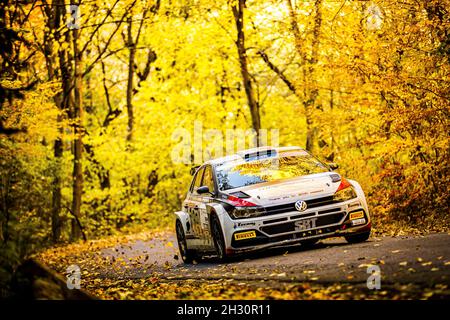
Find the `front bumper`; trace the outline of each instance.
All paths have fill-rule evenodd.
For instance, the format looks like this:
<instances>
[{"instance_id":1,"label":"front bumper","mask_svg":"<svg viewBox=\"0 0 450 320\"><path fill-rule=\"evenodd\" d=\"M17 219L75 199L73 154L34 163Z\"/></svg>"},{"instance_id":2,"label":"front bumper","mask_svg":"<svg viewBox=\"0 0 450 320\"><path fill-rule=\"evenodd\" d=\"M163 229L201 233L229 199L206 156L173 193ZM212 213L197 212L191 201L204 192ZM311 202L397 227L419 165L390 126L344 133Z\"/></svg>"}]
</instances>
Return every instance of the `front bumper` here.
<instances>
[{"instance_id":1,"label":"front bumper","mask_svg":"<svg viewBox=\"0 0 450 320\"><path fill-rule=\"evenodd\" d=\"M364 232L371 229L371 221L367 206L364 199L358 197L347 201L313 208L303 212L293 211L254 218L234 220L228 216L224 218L224 231L228 254L257 250L269 247L279 246L296 243L305 240L318 238L319 239L337 236L343 236L350 233L354 234ZM361 216L362 213L363 218L350 220L350 215L355 216Z\"/></svg>"}]
</instances>

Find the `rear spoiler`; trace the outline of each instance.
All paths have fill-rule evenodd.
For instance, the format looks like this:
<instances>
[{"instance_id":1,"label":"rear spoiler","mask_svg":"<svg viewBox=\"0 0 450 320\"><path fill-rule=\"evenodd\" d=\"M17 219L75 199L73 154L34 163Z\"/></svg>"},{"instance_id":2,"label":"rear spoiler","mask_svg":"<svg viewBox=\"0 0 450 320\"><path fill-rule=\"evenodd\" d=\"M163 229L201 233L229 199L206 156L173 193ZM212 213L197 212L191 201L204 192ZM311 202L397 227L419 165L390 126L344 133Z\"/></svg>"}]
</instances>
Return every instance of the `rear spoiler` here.
<instances>
[{"instance_id":1,"label":"rear spoiler","mask_svg":"<svg viewBox=\"0 0 450 320\"><path fill-rule=\"evenodd\" d=\"M192 177L201 165L196 165L198 166L191 167L190 172L190 174Z\"/></svg>"}]
</instances>

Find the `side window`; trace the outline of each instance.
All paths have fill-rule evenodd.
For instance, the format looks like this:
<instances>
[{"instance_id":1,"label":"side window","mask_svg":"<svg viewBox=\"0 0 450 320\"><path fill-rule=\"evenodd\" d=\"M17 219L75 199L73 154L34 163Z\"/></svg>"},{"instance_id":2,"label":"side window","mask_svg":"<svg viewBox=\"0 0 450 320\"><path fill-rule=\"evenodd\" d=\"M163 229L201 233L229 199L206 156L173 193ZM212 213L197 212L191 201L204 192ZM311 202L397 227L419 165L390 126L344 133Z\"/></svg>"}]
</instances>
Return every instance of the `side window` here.
<instances>
[{"instance_id":1,"label":"side window","mask_svg":"<svg viewBox=\"0 0 450 320\"><path fill-rule=\"evenodd\" d=\"M197 177L197 174L195 173L194 172L193 177L189 188L189 192L191 192L192 194L194 187L195 181Z\"/></svg>"},{"instance_id":2,"label":"side window","mask_svg":"<svg viewBox=\"0 0 450 320\"><path fill-rule=\"evenodd\" d=\"M196 189L201 186L201 183L204 170L204 166L203 168L199 169L194 179L195 179L193 185L191 189L191 192L196 192Z\"/></svg>"},{"instance_id":3,"label":"side window","mask_svg":"<svg viewBox=\"0 0 450 320\"><path fill-rule=\"evenodd\" d=\"M212 169L209 165L207 168L206 166L205 172L203 178L202 185L207 186L208 186L209 190L214 193L215 192Z\"/></svg>"}]
</instances>

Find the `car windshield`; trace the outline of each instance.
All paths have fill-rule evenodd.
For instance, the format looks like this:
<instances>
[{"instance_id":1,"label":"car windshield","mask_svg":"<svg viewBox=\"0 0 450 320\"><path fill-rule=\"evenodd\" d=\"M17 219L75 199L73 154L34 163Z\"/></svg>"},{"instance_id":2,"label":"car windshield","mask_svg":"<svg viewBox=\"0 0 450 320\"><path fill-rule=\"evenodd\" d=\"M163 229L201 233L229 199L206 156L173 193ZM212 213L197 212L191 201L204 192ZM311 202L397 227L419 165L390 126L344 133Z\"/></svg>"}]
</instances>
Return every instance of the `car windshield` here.
<instances>
[{"instance_id":1,"label":"car windshield","mask_svg":"<svg viewBox=\"0 0 450 320\"><path fill-rule=\"evenodd\" d=\"M275 157L267 158L260 160L249 161L241 160L237 160L216 166L216 171L218 186L220 190L227 190L251 185L260 183L286 179L317 173L326 172L330 169L322 163L305 151L296 151L294 152L286 152Z\"/></svg>"}]
</instances>

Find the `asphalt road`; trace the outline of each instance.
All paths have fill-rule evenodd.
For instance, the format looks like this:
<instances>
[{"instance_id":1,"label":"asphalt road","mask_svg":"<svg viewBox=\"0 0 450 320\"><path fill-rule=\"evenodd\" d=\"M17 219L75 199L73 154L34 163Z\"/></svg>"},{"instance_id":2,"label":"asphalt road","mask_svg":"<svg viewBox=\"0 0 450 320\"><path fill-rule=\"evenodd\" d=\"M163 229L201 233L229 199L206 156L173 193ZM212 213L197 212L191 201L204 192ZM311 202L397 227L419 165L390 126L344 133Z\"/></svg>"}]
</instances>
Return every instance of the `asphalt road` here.
<instances>
[{"instance_id":1,"label":"asphalt road","mask_svg":"<svg viewBox=\"0 0 450 320\"><path fill-rule=\"evenodd\" d=\"M99 272L100 276L111 278L144 278L156 274L161 278L171 280L184 280L189 279L200 280L231 279L249 281L272 280L278 282L292 282L313 281L319 283L351 283L365 285L369 275L367 269L368 265L377 265L380 269L382 284L413 284L423 287L430 287L437 284L450 285L450 234L444 233L422 236L380 237L358 244L348 244L341 238L324 240L309 248L305 248L300 245L266 250L257 254L248 255L227 263L220 263L212 257L192 265L185 265L179 257L176 240L172 234L148 241L138 241L102 250L99 254L105 259L122 261L120 268L111 269L106 264Z\"/></svg>"}]
</instances>

